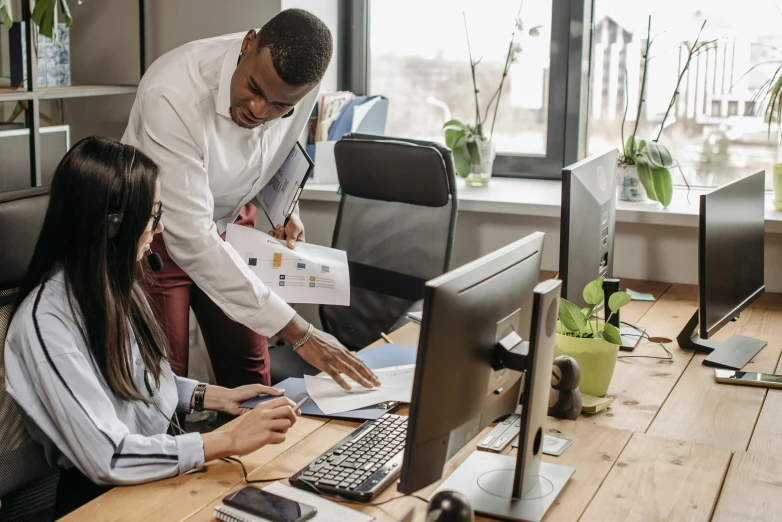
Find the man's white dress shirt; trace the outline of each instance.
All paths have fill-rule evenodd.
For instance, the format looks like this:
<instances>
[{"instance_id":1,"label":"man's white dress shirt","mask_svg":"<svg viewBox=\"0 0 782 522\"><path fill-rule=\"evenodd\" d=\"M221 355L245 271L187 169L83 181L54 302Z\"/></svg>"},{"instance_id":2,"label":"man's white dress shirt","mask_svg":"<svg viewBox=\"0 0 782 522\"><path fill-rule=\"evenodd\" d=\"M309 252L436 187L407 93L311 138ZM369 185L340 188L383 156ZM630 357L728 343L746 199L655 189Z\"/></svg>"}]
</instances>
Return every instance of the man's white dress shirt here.
<instances>
[{"instance_id":1,"label":"man's white dress shirt","mask_svg":"<svg viewBox=\"0 0 782 522\"><path fill-rule=\"evenodd\" d=\"M256 196L278 169L305 128L318 94L316 86L296 107L292 117L272 121L252 130L239 127L230 118L230 83L241 49L243 33L192 42L175 49L155 61L142 78L122 141L139 148L161 167L161 198L165 207L163 237L170 256L210 298L232 319L265 336L275 335L295 316L295 311L267 287L250 270L239 254L218 236L237 218L242 207Z\"/></svg>"}]
</instances>

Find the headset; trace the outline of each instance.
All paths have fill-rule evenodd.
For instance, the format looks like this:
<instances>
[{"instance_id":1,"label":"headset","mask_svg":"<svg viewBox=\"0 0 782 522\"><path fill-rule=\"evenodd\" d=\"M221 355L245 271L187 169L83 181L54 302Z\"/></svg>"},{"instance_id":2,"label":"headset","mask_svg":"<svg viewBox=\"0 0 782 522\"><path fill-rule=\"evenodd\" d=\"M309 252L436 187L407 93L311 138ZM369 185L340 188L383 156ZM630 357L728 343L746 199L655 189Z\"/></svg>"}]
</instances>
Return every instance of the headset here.
<instances>
[{"instance_id":1,"label":"headset","mask_svg":"<svg viewBox=\"0 0 782 522\"><path fill-rule=\"evenodd\" d=\"M124 164L125 168L124 173L123 192L119 212L109 213L107 217L107 235L110 239L116 237L122 224L126 210L131 186L130 175L134 161L137 148L124 144L123 148ZM158 272L163 268L164 264L159 254L151 251L147 259L152 272Z\"/></svg>"},{"instance_id":2,"label":"headset","mask_svg":"<svg viewBox=\"0 0 782 522\"><path fill-rule=\"evenodd\" d=\"M130 175L135 157L136 148L123 145L124 165L125 165L123 191L119 212L108 214L107 226L108 230L107 234L109 239L116 237L122 224L128 201L131 183L130 180Z\"/></svg>"}]
</instances>

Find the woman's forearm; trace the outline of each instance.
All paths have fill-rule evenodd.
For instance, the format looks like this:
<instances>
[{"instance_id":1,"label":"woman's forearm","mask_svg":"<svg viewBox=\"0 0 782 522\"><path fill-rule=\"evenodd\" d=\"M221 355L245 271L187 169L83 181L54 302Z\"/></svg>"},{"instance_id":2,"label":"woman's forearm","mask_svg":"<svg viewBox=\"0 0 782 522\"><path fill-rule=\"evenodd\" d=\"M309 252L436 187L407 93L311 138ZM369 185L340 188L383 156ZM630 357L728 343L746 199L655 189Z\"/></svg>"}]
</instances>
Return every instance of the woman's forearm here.
<instances>
[{"instance_id":1,"label":"woman's forearm","mask_svg":"<svg viewBox=\"0 0 782 522\"><path fill-rule=\"evenodd\" d=\"M204 457L204 461L207 462L236 454L234 447L233 434L231 430L226 430L222 431L218 431L202 434Z\"/></svg>"}]
</instances>

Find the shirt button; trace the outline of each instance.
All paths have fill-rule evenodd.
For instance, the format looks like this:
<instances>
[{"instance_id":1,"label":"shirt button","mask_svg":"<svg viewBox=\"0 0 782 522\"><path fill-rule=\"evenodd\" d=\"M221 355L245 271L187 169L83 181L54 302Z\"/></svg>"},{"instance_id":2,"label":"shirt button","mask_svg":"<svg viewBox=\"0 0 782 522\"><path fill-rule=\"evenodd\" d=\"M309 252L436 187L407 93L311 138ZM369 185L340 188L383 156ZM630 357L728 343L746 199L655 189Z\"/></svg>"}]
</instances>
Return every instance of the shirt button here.
<instances>
[{"instance_id":1,"label":"shirt button","mask_svg":"<svg viewBox=\"0 0 782 522\"><path fill-rule=\"evenodd\" d=\"M136 359L135 362L136 366L141 365L142 361L140 359Z\"/></svg>"}]
</instances>

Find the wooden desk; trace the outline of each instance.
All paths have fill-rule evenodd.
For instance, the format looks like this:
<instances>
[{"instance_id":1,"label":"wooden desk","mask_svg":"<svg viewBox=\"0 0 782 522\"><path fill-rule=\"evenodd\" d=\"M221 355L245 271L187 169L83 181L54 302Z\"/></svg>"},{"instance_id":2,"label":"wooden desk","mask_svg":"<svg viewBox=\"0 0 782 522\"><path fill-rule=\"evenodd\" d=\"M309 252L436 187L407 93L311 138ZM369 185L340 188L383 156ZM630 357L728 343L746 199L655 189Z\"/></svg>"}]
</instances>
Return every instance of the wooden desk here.
<instances>
[{"instance_id":1,"label":"wooden desk","mask_svg":"<svg viewBox=\"0 0 782 522\"><path fill-rule=\"evenodd\" d=\"M651 336L672 339L667 345L674 359L620 358L608 394L616 398L610 410L594 416L582 415L577 422L549 419L547 430L575 441L561 457L544 456L545 460L575 466L577 471L545 519L553 521L656 520L782 520L782 391L715 384L712 369L700 365L704 356L680 350L674 339L698 306L696 287L636 281L624 281L632 289L655 294L655 303L632 302L622 313L622 319L645 327ZM243 486L241 471L237 465L220 462L207 464L205 471L140 486L116 488L75 512L64 520L121 520L125 521L212 520L211 511L227 493ZM355 428L359 423L302 417L289 433L285 444L266 447L242 458L252 479L285 480ZM718 335L718 339L737 333L765 339L768 344L750 365L753 371L782 373L782 295L769 293ZM423 520L426 504L412 497L401 497L391 486L375 502L400 497L382 506L351 506L373 515L382 522L391 521L414 506L417 520ZM396 343L417 346L419 331L417 325L409 325L390 335ZM666 356L660 345L644 340L631 355ZM449 473L470 454L481 434L449 462L445 473ZM419 496L431 496L437 484L419 492Z\"/></svg>"}]
</instances>

